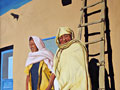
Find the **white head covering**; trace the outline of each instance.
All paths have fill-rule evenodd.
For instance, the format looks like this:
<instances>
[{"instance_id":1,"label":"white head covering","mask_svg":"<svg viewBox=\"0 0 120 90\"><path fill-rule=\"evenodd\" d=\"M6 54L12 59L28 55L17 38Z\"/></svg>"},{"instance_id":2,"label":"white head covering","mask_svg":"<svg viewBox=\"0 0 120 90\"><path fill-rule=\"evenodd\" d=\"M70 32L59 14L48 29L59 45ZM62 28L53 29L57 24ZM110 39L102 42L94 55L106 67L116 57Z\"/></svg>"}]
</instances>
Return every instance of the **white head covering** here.
<instances>
[{"instance_id":1,"label":"white head covering","mask_svg":"<svg viewBox=\"0 0 120 90\"><path fill-rule=\"evenodd\" d=\"M35 36L30 36L33 38L34 42L38 49L39 50L43 49L44 47L45 49L45 44L44 43L39 37ZM29 36L29 38L30 38L30 37Z\"/></svg>"},{"instance_id":2,"label":"white head covering","mask_svg":"<svg viewBox=\"0 0 120 90\"><path fill-rule=\"evenodd\" d=\"M30 52L28 55L27 61L26 62L26 66L25 64L26 68L28 65L36 63L41 61L44 60L44 61L47 65L50 70L52 71L53 63L53 57L54 57L53 53L46 49L45 46L44 42L38 37L36 36L31 36L33 39L35 44L38 49L38 51L36 52Z\"/></svg>"}]
</instances>

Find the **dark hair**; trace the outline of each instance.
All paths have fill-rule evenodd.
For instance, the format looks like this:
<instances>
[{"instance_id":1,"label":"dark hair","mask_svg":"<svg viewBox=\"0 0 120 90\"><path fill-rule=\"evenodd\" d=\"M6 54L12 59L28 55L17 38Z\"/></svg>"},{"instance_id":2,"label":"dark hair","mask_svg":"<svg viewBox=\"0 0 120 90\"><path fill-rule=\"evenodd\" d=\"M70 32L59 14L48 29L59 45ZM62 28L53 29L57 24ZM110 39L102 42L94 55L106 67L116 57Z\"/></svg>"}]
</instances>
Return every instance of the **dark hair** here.
<instances>
[{"instance_id":1,"label":"dark hair","mask_svg":"<svg viewBox=\"0 0 120 90\"><path fill-rule=\"evenodd\" d=\"M33 40L32 36L31 38L30 36L29 41Z\"/></svg>"}]
</instances>

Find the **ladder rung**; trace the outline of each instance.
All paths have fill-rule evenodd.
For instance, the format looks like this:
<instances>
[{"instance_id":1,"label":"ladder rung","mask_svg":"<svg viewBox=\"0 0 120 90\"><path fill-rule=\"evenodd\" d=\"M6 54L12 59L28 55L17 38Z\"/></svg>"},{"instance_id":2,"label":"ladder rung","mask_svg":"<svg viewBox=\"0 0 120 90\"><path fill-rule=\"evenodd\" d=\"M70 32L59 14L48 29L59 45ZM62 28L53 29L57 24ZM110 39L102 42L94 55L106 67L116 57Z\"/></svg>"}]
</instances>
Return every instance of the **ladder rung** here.
<instances>
[{"instance_id":1,"label":"ladder rung","mask_svg":"<svg viewBox=\"0 0 120 90\"><path fill-rule=\"evenodd\" d=\"M79 27L83 27L95 24L100 23L104 21L104 19L99 20L94 22L89 23L85 23L82 25L79 24L78 28Z\"/></svg>"},{"instance_id":2,"label":"ladder rung","mask_svg":"<svg viewBox=\"0 0 120 90\"><path fill-rule=\"evenodd\" d=\"M103 0L100 1L95 3L84 7L80 9L82 10L79 11L81 11L88 8L92 7L99 4L103 2Z\"/></svg>"},{"instance_id":3,"label":"ladder rung","mask_svg":"<svg viewBox=\"0 0 120 90\"><path fill-rule=\"evenodd\" d=\"M102 38L89 42L84 43L87 45L88 44L92 44L105 40Z\"/></svg>"}]
</instances>

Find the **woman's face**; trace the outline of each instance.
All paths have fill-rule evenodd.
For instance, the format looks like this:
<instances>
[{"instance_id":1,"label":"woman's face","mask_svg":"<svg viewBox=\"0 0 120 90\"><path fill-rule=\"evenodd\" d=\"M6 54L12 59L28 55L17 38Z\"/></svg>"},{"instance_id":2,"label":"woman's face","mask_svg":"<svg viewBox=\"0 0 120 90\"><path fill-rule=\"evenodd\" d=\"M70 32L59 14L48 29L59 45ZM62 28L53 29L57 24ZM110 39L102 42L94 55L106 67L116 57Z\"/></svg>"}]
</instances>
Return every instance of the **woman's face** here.
<instances>
[{"instance_id":1,"label":"woman's face","mask_svg":"<svg viewBox=\"0 0 120 90\"><path fill-rule=\"evenodd\" d=\"M59 40L60 44L64 44L70 41L71 39L72 41L71 36L70 34L65 34L63 35L60 37L59 36Z\"/></svg>"},{"instance_id":2,"label":"woman's face","mask_svg":"<svg viewBox=\"0 0 120 90\"><path fill-rule=\"evenodd\" d=\"M33 39L29 41L29 45L32 52L37 52L38 50L37 46L35 44Z\"/></svg>"}]
</instances>

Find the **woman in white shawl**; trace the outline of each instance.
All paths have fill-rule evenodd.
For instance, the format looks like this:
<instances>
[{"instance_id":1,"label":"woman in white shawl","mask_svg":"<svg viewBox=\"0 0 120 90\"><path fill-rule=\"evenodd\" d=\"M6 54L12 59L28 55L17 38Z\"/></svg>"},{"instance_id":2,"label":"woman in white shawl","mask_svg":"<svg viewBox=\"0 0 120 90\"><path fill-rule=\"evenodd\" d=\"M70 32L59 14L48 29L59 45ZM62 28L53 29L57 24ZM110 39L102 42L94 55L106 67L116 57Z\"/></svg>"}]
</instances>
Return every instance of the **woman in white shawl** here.
<instances>
[{"instance_id":1,"label":"woman in white shawl","mask_svg":"<svg viewBox=\"0 0 120 90\"><path fill-rule=\"evenodd\" d=\"M45 46L43 42L40 38L35 36L31 36L29 39L29 44L31 51L28 55L27 62L26 60L26 65L25 65L26 67L24 72L27 74L26 83L26 90L45 90L47 87L49 83L49 80L51 75L53 63L53 53L49 51L45 48Z\"/></svg>"}]
</instances>

